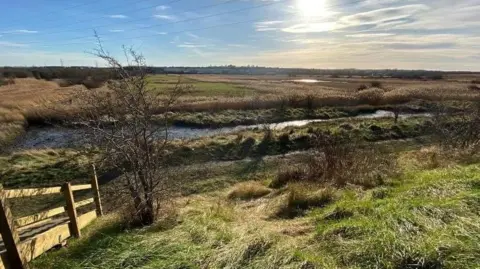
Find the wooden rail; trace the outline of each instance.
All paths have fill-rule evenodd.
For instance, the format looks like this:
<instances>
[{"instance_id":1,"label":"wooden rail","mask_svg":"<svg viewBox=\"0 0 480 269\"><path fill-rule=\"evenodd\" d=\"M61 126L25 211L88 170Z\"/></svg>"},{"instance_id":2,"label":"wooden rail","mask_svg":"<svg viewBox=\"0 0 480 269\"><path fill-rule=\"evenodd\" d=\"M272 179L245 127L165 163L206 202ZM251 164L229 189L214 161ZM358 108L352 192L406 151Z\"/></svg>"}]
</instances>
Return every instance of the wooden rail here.
<instances>
[{"instance_id":1,"label":"wooden rail","mask_svg":"<svg viewBox=\"0 0 480 269\"><path fill-rule=\"evenodd\" d=\"M61 244L71 236L80 237L82 229L98 217L103 215L96 172L94 166L92 166L92 173L91 184L79 185L72 185L67 182L61 187L4 190L0 183L0 232L2 236L4 246L6 251L0 252L0 269L21 269L28 268L28 262L57 245ZM37 196L42 195L60 194L63 193L65 200L65 206L52 209L16 219L13 216L7 203L7 199ZM93 193L93 197L79 202L75 202L73 192L78 191L87 190L91 189ZM78 216L77 208L82 207L94 203L96 209ZM68 218L58 216L67 212Z\"/></svg>"}]
</instances>

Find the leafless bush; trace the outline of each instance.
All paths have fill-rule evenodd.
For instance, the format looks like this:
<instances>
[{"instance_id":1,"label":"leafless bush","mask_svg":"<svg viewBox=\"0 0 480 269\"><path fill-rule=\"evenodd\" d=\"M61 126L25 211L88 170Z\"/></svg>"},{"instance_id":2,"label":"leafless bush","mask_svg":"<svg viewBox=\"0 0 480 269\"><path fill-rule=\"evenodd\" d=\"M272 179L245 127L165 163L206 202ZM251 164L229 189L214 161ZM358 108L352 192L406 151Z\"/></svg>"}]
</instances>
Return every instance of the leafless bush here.
<instances>
[{"instance_id":1,"label":"leafless bush","mask_svg":"<svg viewBox=\"0 0 480 269\"><path fill-rule=\"evenodd\" d=\"M376 88L383 88L383 86L381 82L379 81L372 81L371 83L371 87Z\"/></svg>"},{"instance_id":2,"label":"leafless bush","mask_svg":"<svg viewBox=\"0 0 480 269\"><path fill-rule=\"evenodd\" d=\"M358 92L368 89L368 86L364 84L360 85L357 89L357 93Z\"/></svg>"},{"instance_id":3,"label":"leafless bush","mask_svg":"<svg viewBox=\"0 0 480 269\"><path fill-rule=\"evenodd\" d=\"M480 88L477 84L473 84L468 87L470 89L468 90L476 91L480 91Z\"/></svg>"},{"instance_id":4,"label":"leafless bush","mask_svg":"<svg viewBox=\"0 0 480 269\"><path fill-rule=\"evenodd\" d=\"M439 104L433 118L434 129L436 130L436 136L437 140L442 147L443 148L449 150L460 150L466 153L472 153L477 152L480 148L480 102L468 102L470 103L465 103L461 109L453 111L444 107L443 105Z\"/></svg>"},{"instance_id":5,"label":"leafless bush","mask_svg":"<svg viewBox=\"0 0 480 269\"><path fill-rule=\"evenodd\" d=\"M94 90L86 92L79 96L82 109L78 121L88 128L91 143L100 149L103 154L103 160L106 165L121 171L125 189L123 193L127 193L132 202L129 208L133 209L131 222L135 225L147 225L153 223L158 214L159 207L170 197L175 180L168 164L167 165L169 139L168 132L169 113L164 113L163 124L154 123L153 119L155 110L160 107L167 112L183 91L185 87L177 83L169 92L169 97L160 99L155 93L155 89L148 87L146 78L147 74L145 61L143 57L132 50L124 49L127 57L128 67L124 67L120 62L106 52L101 45L95 54L107 62L111 69L115 71L118 79L107 83L108 90ZM119 189L117 193L123 192Z\"/></svg>"},{"instance_id":6,"label":"leafless bush","mask_svg":"<svg viewBox=\"0 0 480 269\"><path fill-rule=\"evenodd\" d=\"M342 186L349 184L353 184L370 187L382 184L386 177L396 170L395 168L396 164L395 159L380 153L374 146L365 144L359 140L347 134L339 135L333 135L327 132L318 132L313 135L312 141L317 155L317 163L315 163L316 169L320 169L324 172L319 180L335 183L335 185Z\"/></svg>"},{"instance_id":7,"label":"leafless bush","mask_svg":"<svg viewBox=\"0 0 480 269\"><path fill-rule=\"evenodd\" d=\"M344 186L349 184L353 184L365 187L371 187L382 184L385 180L385 178L396 171L396 163L395 159L380 152L376 148L359 141L349 135L336 135L326 132L315 131L312 135L311 142L314 147L314 153L309 160L300 165L296 166L280 171L269 187L279 187L285 185L290 182L309 181L314 182L321 182L338 186Z\"/></svg>"}]
</instances>

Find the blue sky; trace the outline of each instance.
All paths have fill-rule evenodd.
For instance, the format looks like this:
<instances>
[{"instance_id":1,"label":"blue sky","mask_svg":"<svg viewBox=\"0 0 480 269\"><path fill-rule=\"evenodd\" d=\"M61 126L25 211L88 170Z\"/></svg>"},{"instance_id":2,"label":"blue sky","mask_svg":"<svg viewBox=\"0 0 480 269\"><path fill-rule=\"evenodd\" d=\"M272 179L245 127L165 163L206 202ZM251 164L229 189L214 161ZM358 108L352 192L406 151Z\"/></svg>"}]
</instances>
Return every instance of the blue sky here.
<instances>
[{"instance_id":1,"label":"blue sky","mask_svg":"<svg viewBox=\"0 0 480 269\"><path fill-rule=\"evenodd\" d=\"M105 48L114 56L122 57L121 45L130 46L144 54L149 65L166 66L178 65L199 66L227 64L319 68L383 68L457 70L480 70L480 0L438 0L434 1L418 0L94 0L26 0L10 1L4 1L0 10L0 65L28 66L60 65L61 60L66 66L79 65L104 65L100 60L88 53L96 47L93 31L97 31Z\"/></svg>"}]
</instances>

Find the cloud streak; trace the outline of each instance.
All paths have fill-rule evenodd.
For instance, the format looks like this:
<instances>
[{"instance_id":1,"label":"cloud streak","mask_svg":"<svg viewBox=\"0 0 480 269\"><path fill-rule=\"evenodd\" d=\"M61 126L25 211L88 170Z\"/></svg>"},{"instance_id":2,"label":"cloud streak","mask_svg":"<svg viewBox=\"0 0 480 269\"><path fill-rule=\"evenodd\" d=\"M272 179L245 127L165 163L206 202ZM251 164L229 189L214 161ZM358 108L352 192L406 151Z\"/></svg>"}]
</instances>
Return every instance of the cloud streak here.
<instances>
[{"instance_id":1,"label":"cloud streak","mask_svg":"<svg viewBox=\"0 0 480 269\"><path fill-rule=\"evenodd\" d=\"M172 21L176 19L176 17L172 15L157 14L153 16L154 18L159 19Z\"/></svg>"},{"instance_id":2,"label":"cloud streak","mask_svg":"<svg viewBox=\"0 0 480 269\"><path fill-rule=\"evenodd\" d=\"M39 32L35 30L20 29L16 29L18 30L12 30L2 32L5 34L35 34Z\"/></svg>"},{"instance_id":3,"label":"cloud streak","mask_svg":"<svg viewBox=\"0 0 480 269\"><path fill-rule=\"evenodd\" d=\"M115 15L110 15L107 17L114 19L127 19L128 17L128 16L121 14L113 14Z\"/></svg>"}]
</instances>

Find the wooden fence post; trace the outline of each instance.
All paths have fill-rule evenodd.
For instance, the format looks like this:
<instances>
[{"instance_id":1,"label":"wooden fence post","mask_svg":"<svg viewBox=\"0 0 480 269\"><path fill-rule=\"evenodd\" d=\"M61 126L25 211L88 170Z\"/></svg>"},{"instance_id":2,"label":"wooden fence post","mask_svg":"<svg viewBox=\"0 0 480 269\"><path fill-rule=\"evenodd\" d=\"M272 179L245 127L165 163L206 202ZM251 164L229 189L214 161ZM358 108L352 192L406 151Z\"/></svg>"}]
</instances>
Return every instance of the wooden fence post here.
<instances>
[{"instance_id":1,"label":"wooden fence post","mask_svg":"<svg viewBox=\"0 0 480 269\"><path fill-rule=\"evenodd\" d=\"M68 182L63 185L63 189L64 195L66 202L66 209L70 220L69 227L71 235L77 238L78 238L82 235L81 234L78 223L77 213L71 185L69 182Z\"/></svg>"},{"instance_id":2,"label":"wooden fence post","mask_svg":"<svg viewBox=\"0 0 480 269\"><path fill-rule=\"evenodd\" d=\"M94 200L95 202L97 216L103 216L103 212L102 208L100 195L99 190L98 179L97 177L95 165L92 165L92 178L91 182Z\"/></svg>"},{"instance_id":3,"label":"wooden fence post","mask_svg":"<svg viewBox=\"0 0 480 269\"><path fill-rule=\"evenodd\" d=\"M6 203L7 199L3 190L3 187L0 183L0 230L4 244L6 249L8 260L8 268L15 269L23 269L28 267L22 258L22 256L18 247L20 242L20 237L16 230L13 216L10 209Z\"/></svg>"}]
</instances>

